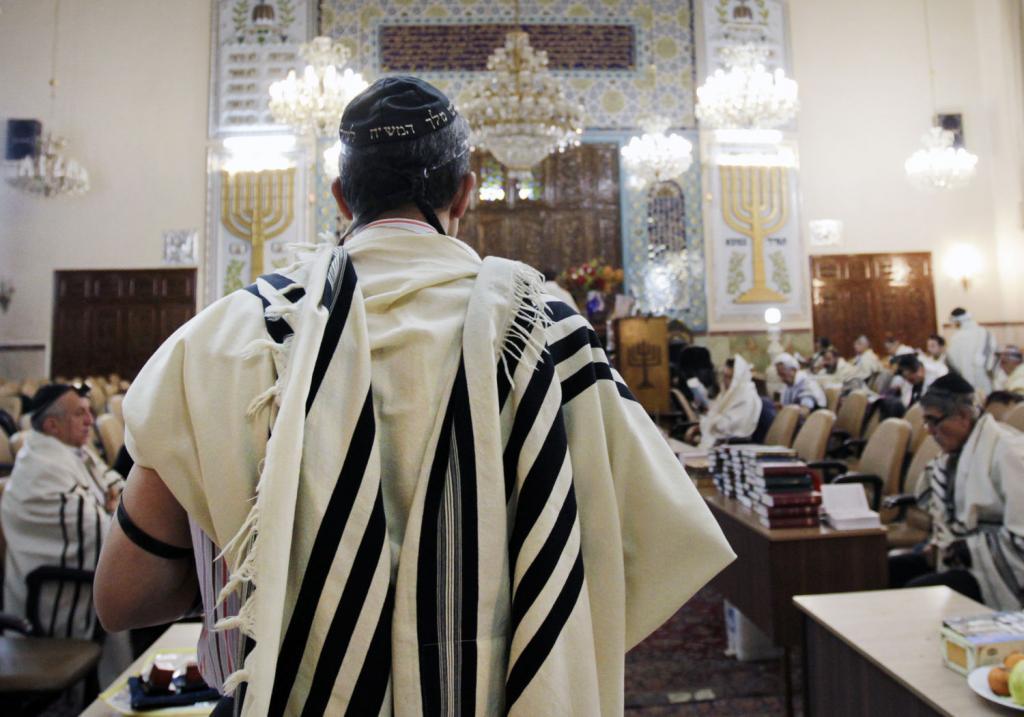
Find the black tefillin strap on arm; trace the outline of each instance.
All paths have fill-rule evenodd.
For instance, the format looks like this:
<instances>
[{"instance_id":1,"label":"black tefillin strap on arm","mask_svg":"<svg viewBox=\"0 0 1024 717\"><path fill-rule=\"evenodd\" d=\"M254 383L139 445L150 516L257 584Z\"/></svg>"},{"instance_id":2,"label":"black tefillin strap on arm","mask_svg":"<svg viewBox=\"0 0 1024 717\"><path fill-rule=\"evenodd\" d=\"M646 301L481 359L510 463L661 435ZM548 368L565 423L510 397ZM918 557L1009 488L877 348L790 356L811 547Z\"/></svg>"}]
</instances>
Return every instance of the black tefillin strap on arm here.
<instances>
[{"instance_id":1,"label":"black tefillin strap on arm","mask_svg":"<svg viewBox=\"0 0 1024 717\"><path fill-rule=\"evenodd\" d=\"M193 556L193 548L185 548L171 545L149 535L136 525L129 517L124 505L122 497L117 506L116 516L122 531L129 540L144 551L161 558L169 560L178 560Z\"/></svg>"}]
</instances>

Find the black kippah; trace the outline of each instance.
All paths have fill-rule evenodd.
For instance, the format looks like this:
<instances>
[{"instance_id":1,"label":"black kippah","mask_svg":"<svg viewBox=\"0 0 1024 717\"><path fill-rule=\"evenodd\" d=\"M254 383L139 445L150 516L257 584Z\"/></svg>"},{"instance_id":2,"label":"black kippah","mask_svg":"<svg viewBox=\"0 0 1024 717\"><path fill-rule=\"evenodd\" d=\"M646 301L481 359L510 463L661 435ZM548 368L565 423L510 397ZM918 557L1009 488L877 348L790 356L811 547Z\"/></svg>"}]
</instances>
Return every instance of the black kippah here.
<instances>
[{"instance_id":1,"label":"black kippah","mask_svg":"<svg viewBox=\"0 0 1024 717\"><path fill-rule=\"evenodd\" d=\"M49 407L69 391L75 391L80 396L86 396L90 393L88 385L83 384L78 386L69 384L57 383L44 385L35 393L31 400L30 407L31 412L35 413L39 413Z\"/></svg>"},{"instance_id":2,"label":"black kippah","mask_svg":"<svg viewBox=\"0 0 1024 717\"><path fill-rule=\"evenodd\" d=\"M409 76L397 76L379 79L357 96L347 105L342 117L339 132L341 142L345 146L358 149L375 145L409 140L428 135L450 124L458 114L451 100L439 90L423 80Z\"/></svg>"},{"instance_id":3,"label":"black kippah","mask_svg":"<svg viewBox=\"0 0 1024 717\"><path fill-rule=\"evenodd\" d=\"M973 395L976 389L958 373L951 371L945 375L936 379L931 385L928 392L943 392L956 395Z\"/></svg>"}]
</instances>

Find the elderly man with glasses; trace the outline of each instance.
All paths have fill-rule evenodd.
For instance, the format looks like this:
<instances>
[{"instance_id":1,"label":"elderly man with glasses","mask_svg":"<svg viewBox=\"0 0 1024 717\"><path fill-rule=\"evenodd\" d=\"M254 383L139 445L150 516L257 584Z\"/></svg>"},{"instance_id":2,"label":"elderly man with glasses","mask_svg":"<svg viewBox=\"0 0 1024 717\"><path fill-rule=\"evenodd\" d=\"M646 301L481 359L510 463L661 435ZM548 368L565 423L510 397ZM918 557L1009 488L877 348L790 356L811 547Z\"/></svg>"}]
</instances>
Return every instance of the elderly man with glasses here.
<instances>
[{"instance_id":1,"label":"elderly man with glasses","mask_svg":"<svg viewBox=\"0 0 1024 717\"><path fill-rule=\"evenodd\" d=\"M958 374L951 373L935 380L921 400L926 428L941 448L943 453L930 464L918 486L918 506L932 514L932 531L926 549L889 560L892 585L912 587L943 584L999 610L1018 610L1024 607L1024 435L987 414L980 414L974 404L974 387Z\"/></svg>"}]
</instances>

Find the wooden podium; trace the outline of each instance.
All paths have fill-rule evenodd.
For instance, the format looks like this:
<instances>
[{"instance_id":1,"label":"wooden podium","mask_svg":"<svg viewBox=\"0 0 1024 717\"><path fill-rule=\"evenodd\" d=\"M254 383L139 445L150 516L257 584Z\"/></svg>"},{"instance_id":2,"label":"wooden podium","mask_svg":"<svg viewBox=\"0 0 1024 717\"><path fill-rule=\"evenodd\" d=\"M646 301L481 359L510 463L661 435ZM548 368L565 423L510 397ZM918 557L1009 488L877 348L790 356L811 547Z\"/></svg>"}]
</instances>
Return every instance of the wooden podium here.
<instances>
[{"instance_id":1,"label":"wooden podium","mask_svg":"<svg viewBox=\"0 0 1024 717\"><path fill-rule=\"evenodd\" d=\"M614 323L617 369L641 404L650 413L665 413L670 411L670 376L668 356L668 321L666 317L629 317L616 319Z\"/></svg>"}]
</instances>

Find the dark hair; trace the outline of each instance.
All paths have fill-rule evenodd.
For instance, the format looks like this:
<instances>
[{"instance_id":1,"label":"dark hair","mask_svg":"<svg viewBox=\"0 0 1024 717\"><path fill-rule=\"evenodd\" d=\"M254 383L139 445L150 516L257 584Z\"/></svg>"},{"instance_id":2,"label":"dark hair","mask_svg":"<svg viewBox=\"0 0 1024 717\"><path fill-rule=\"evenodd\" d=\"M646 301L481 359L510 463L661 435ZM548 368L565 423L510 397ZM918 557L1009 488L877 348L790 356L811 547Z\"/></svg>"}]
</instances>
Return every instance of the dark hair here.
<instances>
[{"instance_id":1,"label":"dark hair","mask_svg":"<svg viewBox=\"0 0 1024 717\"><path fill-rule=\"evenodd\" d=\"M922 397L919 402L922 408L933 408L939 410L945 417L958 412L972 411L974 407L973 395L965 393L959 393L931 388Z\"/></svg>"},{"instance_id":2,"label":"dark hair","mask_svg":"<svg viewBox=\"0 0 1024 717\"><path fill-rule=\"evenodd\" d=\"M829 338L825 337L819 337L817 342L819 347L823 350L829 348L832 344Z\"/></svg>"},{"instance_id":3,"label":"dark hair","mask_svg":"<svg viewBox=\"0 0 1024 717\"><path fill-rule=\"evenodd\" d=\"M941 346L946 346L946 340L941 336L937 334L933 334L928 337L930 340L934 340Z\"/></svg>"},{"instance_id":4,"label":"dark hair","mask_svg":"<svg viewBox=\"0 0 1024 717\"><path fill-rule=\"evenodd\" d=\"M915 372L919 370L921 366L921 363L915 354L905 354L898 357L897 364L897 371L901 374L904 370Z\"/></svg>"},{"instance_id":5,"label":"dark hair","mask_svg":"<svg viewBox=\"0 0 1024 717\"><path fill-rule=\"evenodd\" d=\"M726 359L725 363L725 367L732 369L736 368L735 367L735 359L731 357Z\"/></svg>"},{"instance_id":6,"label":"dark hair","mask_svg":"<svg viewBox=\"0 0 1024 717\"><path fill-rule=\"evenodd\" d=\"M413 202L415 193L419 188L423 201L433 209L444 209L451 204L463 178L469 171L469 126L461 115L446 127L414 140L376 145L357 149L344 147L340 163L340 176L343 197L355 217L354 226L365 224L385 212Z\"/></svg>"},{"instance_id":7,"label":"dark hair","mask_svg":"<svg viewBox=\"0 0 1024 717\"><path fill-rule=\"evenodd\" d=\"M957 307L952 310L951 316L961 316L967 313L965 309L961 307Z\"/></svg>"},{"instance_id":8,"label":"dark hair","mask_svg":"<svg viewBox=\"0 0 1024 717\"><path fill-rule=\"evenodd\" d=\"M885 337L884 342L885 343L898 343L898 340L894 335L890 334Z\"/></svg>"},{"instance_id":9,"label":"dark hair","mask_svg":"<svg viewBox=\"0 0 1024 717\"><path fill-rule=\"evenodd\" d=\"M1002 390L998 390L989 394L984 404L986 408L992 403L996 403L1010 405L1014 405L1024 400L1024 396L1013 392Z\"/></svg>"}]
</instances>

